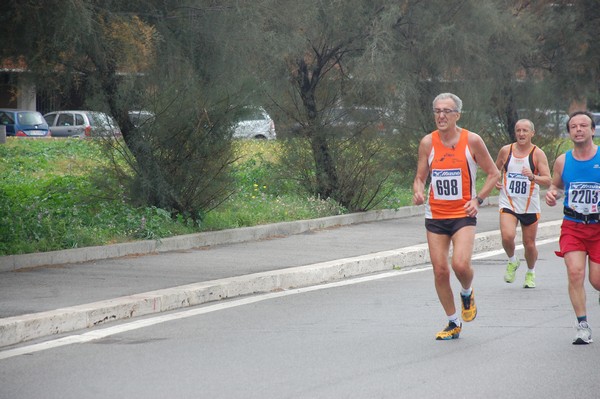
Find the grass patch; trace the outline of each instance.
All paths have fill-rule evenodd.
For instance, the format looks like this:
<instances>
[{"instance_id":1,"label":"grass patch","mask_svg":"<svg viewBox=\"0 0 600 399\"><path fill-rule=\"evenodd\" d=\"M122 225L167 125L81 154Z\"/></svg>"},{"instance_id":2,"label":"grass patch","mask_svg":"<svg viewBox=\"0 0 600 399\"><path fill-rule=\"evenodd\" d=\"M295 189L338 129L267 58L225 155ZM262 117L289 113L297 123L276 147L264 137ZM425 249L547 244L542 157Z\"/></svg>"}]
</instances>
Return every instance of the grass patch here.
<instances>
[{"instance_id":1,"label":"grass patch","mask_svg":"<svg viewBox=\"0 0 600 399\"><path fill-rule=\"evenodd\" d=\"M6 143L0 146L0 255L30 253L160 238L206 231L253 226L263 224L315 218L342 214L348 212L332 200L307 197L292 182L276 178L280 152L279 144L275 141L236 141L235 146L240 158L236 166L236 192L217 208L206 214L199 226L179 218L172 218L168 211L151 207L134 207L125 200L126 192L115 183L106 190L93 183L109 164L98 143L89 140L59 139L28 140L8 138ZM394 188L394 195L379 207L395 208L410 204L410 188Z\"/></svg>"},{"instance_id":2,"label":"grass patch","mask_svg":"<svg viewBox=\"0 0 600 399\"><path fill-rule=\"evenodd\" d=\"M0 255L30 253L160 238L200 232L252 226L263 224L316 218L344 214L348 211L330 199L317 199L304 195L293 182L277 177L282 148L277 141L235 141L235 148L239 157L235 171L236 192L218 207L206 214L199 226L180 218L172 218L168 211L152 207L133 207L126 199L126 192L114 182L104 189L94 183L110 164L97 142L86 140L64 139L44 139L34 140L7 138L7 143L0 145ZM412 204L412 178L414 170L400 172L384 187L390 194L375 209L395 209ZM477 184L478 190L485 180L479 172Z\"/></svg>"}]
</instances>

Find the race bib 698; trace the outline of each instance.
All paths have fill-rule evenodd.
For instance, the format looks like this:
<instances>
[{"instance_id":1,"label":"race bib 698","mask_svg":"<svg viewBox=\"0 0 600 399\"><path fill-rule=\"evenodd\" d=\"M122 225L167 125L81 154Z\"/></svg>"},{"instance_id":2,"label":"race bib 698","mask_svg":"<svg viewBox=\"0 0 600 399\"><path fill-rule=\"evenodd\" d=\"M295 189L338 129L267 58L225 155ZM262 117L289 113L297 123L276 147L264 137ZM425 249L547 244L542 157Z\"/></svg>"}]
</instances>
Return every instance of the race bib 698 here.
<instances>
[{"instance_id":1,"label":"race bib 698","mask_svg":"<svg viewBox=\"0 0 600 399\"><path fill-rule=\"evenodd\" d=\"M432 179L431 184L435 199L446 200L455 200L462 199L463 195L462 190L462 173L461 169L447 169L439 170L433 169L431 177Z\"/></svg>"}]
</instances>

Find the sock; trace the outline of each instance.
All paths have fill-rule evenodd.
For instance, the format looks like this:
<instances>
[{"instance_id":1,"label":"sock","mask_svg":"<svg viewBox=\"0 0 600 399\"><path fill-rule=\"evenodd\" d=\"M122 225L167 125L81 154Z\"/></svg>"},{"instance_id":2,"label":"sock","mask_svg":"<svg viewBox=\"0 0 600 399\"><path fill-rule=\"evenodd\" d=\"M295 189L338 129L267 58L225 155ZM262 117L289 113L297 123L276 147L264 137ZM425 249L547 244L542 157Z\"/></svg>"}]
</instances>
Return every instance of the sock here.
<instances>
[{"instance_id":1,"label":"sock","mask_svg":"<svg viewBox=\"0 0 600 399\"><path fill-rule=\"evenodd\" d=\"M583 316L577 317L578 324L582 322L587 322L587 316L585 315Z\"/></svg>"},{"instance_id":2,"label":"sock","mask_svg":"<svg viewBox=\"0 0 600 399\"><path fill-rule=\"evenodd\" d=\"M467 297L471 295L472 291L472 287L470 287L467 289L461 288L461 295Z\"/></svg>"},{"instance_id":3,"label":"sock","mask_svg":"<svg viewBox=\"0 0 600 399\"><path fill-rule=\"evenodd\" d=\"M453 323L457 326L461 325L460 324L460 322L458 318L458 314L457 313L453 313L455 314L448 316L448 320Z\"/></svg>"},{"instance_id":4,"label":"sock","mask_svg":"<svg viewBox=\"0 0 600 399\"><path fill-rule=\"evenodd\" d=\"M531 269L529 269L528 268L527 273L535 274L535 267Z\"/></svg>"},{"instance_id":5,"label":"sock","mask_svg":"<svg viewBox=\"0 0 600 399\"><path fill-rule=\"evenodd\" d=\"M516 262L517 260L517 259L516 255L511 256L513 257L509 257L509 262Z\"/></svg>"}]
</instances>

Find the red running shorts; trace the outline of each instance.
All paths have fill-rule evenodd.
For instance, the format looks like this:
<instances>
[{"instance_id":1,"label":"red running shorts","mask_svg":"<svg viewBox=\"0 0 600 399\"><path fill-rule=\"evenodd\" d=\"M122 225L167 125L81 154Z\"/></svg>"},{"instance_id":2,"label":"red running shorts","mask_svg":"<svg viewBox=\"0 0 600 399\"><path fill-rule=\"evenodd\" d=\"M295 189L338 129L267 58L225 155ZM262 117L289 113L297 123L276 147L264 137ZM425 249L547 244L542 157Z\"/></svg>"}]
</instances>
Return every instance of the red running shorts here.
<instances>
[{"instance_id":1,"label":"red running shorts","mask_svg":"<svg viewBox=\"0 0 600 399\"><path fill-rule=\"evenodd\" d=\"M561 232L559 242L560 251L555 252L557 256L563 257L565 253L573 251L583 251L587 253L591 261L596 263L600 263L600 223L593 223L587 224L574 222L569 220L563 220L561 228Z\"/></svg>"}]
</instances>

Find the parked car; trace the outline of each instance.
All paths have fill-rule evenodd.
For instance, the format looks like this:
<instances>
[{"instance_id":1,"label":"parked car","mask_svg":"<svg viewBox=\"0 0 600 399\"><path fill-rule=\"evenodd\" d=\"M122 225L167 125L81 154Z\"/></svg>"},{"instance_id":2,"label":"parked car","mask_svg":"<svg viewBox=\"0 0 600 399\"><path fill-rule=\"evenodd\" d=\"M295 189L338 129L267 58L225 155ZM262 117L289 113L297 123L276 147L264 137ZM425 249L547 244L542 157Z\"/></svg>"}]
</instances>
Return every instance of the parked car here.
<instances>
[{"instance_id":1,"label":"parked car","mask_svg":"<svg viewBox=\"0 0 600 399\"><path fill-rule=\"evenodd\" d=\"M594 120L595 126L595 135L597 138L600 133L600 112L591 112L592 115Z\"/></svg>"},{"instance_id":2,"label":"parked car","mask_svg":"<svg viewBox=\"0 0 600 399\"><path fill-rule=\"evenodd\" d=\"M391 114L391 112L379 107L357 106L350 107L337 107L324 110L321 115L322 128L340 137L346 137L358 134L384 135L398 133L397 127L400 122L399 118ZM297 134L304 128L300 123L295 123L291 128L291 132Z\"/></svg>"},{"instance_id":3,"label":"parked car","mask_svg":"<svg viewBox=\"0 0 600 399\"><path fill-rule=\"evenodd\" d=\"M48 137L52 135L48 124L44 119L41 113L36 111L17 109L0 109L0 125L6 126L6 136L29 137Z\"/></svg>"},{"instance_id":4,"label":"parked car","mask_svg":"<svg viewBox=\"0 0 600 399\"><path fill-rule=\"evenodd\" d=\"M394 119L391 113L380 107L358 106L343 108L333 108L330 116L331 126L344 135L360 133L375 134L379 135L398 132L395 125L398 121L394 123Z\"/></svg>"},{"instance_id":5,"label":"parked car","mask_svg":"<svg viewBox=\"0 0 600 399\"><path fill-rule=\"evenodd\" d=\"M234 126L233 138L250 139L276 139L275 123L263 107L244 107L241 111Z\"/></svg>"},{"instance_id":6,"label":"parked car","mask_svg":"<svg viewBox=\"0 0 600 399\"><path fill-rule=\"evenodd\" d=\"M154 113L150 111L144 110L130 110L128 113L129 119L133 125L137 128L147 123L150 123L155 117Z\"/></svg>"},{"instance_id":7,"label":"parked car","mask_svg":"<svg viewBox=\"0 0 600 399\"><path fill-rule=\"evenodd\" d=\"M595 125L595 130L594 134L597 138L600 133L600 112L597 112L593 111L589 113L592 115ZM563 135L564 137L568 137L568 133L567 122L569 119L567 114L562 122L562 127L565 133Z\"/></svg>"},{"instance_id":8,"label":"parked car","mask_svg":"<svg viewBox=\"0 0 600 399\"><path fill-rule=\"evenodd\" d=\"M542 135L546 135L566 137L568 133L566 129L566 124L568 120L568 116L563 110L539 109L519 109L518 114L519 118L526 118L531 120L534 124L536 132Z\"/></svg>"},{"instance_id":9,"label":"parked car","mask_svg":"<svg viewBox=\"0 0 600 399\"><path fill-rule=\"evenodd\" d=\"M102 137L117 137L122 135L119 127L114 118L102 112L81 110L68 110L66 111L56 111L45 114L44 117L51 129L53 137L72 137L79 138Z\"/></svg>"}]
</instances>

